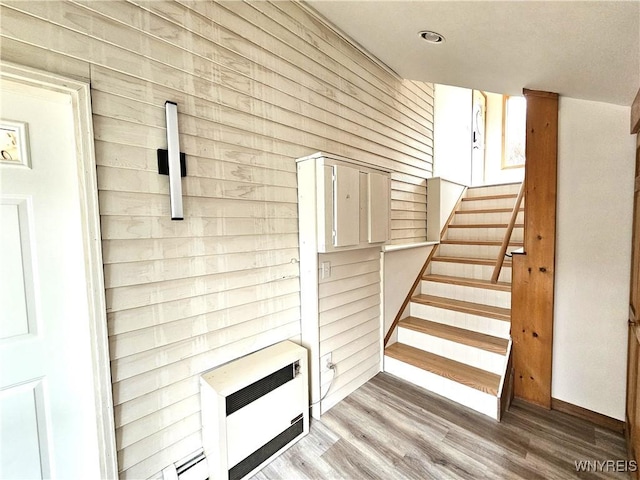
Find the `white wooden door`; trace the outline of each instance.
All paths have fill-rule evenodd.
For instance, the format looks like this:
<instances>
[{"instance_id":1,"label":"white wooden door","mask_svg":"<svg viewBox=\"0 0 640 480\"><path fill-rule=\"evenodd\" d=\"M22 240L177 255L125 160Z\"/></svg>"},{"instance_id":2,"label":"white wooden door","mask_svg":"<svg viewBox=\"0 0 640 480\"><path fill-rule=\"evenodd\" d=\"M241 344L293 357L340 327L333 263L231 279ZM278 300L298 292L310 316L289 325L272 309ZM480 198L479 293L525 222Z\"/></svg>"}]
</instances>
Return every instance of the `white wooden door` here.
<instances>
[{"instance_id":1,"label":"white wooden door","mask_svg":"<svg viewBox=\"0 0 640 480\"><path fill-rule=\"evenodd\" d=\"M89 327L90 319L81 218L79 175L76 159L73 107L68 95L4 79L0 83L0 121L23 122L28 133L29 165L12 164L10 159L28 152L3 154L5 161L0 166L0 478L100 478L100 465Z\"/></svg>"},{"instance_id":2,"label":"white wooden door","mask_svg":"<svg viewBox=\"0 0 640 480\"><path fill-rule=\"evenodd\" d=\"M472 123L472 147L471 186L481 185L484 183L485 157L486 107L487 101L486 96L482 91L473 90Z\"/></svg>"}]
</instances>

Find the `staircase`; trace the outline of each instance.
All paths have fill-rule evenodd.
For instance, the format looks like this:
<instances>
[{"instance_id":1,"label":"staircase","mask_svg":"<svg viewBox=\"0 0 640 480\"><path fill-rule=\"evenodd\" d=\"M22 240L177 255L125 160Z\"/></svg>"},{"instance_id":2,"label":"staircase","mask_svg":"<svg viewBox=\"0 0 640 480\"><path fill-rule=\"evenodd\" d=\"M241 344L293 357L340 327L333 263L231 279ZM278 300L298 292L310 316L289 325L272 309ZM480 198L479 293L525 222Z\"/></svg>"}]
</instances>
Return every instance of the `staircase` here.
<instances>
[{"instance_id":1,"label":"staircase","mask_svg":"<svg viewBox=\"0 0 640 480\"><path fill-rule=\"evenodd\" d=\"M468 188L443 232L441 243L435 247L409 304L409 315L397 323L397 341L385 347L384 370L413 383L491 417L499 420L507 400L511 374L510 349L511 262L507 256L496 283L490 282L508 226L514 215L515 223L506 253L523 246L523 207L513 213L521 184Z\"/></svg>"}]
</instances>

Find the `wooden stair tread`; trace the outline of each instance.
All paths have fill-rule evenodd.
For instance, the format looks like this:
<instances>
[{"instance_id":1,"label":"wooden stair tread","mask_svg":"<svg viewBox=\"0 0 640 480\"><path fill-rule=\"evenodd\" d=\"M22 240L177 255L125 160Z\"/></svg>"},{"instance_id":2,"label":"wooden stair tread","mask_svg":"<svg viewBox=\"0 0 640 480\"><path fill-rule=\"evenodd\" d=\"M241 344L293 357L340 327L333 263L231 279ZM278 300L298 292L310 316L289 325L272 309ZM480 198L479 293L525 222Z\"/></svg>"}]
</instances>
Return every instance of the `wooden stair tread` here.
<instances>
[{"instance_id":1,"label":"wooden stair tread","mask_svg":"<svg viewBox=\"0 0 640 480\"><path fill-rule=\"evenodd\" d=\"M521 185L522 182L518 181L510 181L508 182L503 182L489 183L481 185L477 185L468 187L468 191L481 190L491 188L512 187Z\"/></svg>"},{"instance_id":2,"label":"wooden stair tread","mask_svg":"<svg viewBox=\"0 0 640 480\"><path fill-rule=\"evenodd\" d=\"M417 303L445 309L452 310L479 316L493 318L498 320L510 322L511 313L510 309L482 304L423 294L412 296L411 301Z\"/></svg>"},{"instance_id":3,"label":"wooden stair tread","mask_svg":"<svg viewBox=\"0 0 640 480\"><path fill-rule=\"evenodd\" d=\"M473 214L496 213L511 213L513 210L513 208L489 208L487 209L481 209L459 210L455 211L456 215L461 214ZM524 208L520 208L517 212L524 212Z\"/></svg>"},{"instance_id":4,"label":"wooden stair tread","mask_svg":"<svg viewBox=\"0 0 640 480\"><path fill-rule=\"evenodd\" d=\"M478 258L460 257L440 256L436 256L431 259L434 261L457 263L472 264L494 266L496 265L496 259ZM511 260L505 260L502 267L511 267Z\"/></svg>"},{"instance_id":5,"label":"wooden stair tread","mask_svg":"<svg viewBox=\"0 0 640 480\"><path fill-rule=\"evenodd\" d=\"M443 275L427 274L422 277L423 280L442 283L479 288L509 292L511 291L511 284L507 282L498 282L494 284L489 280L478 279Z\"/></svg>"},{"instance_id":6,"label":"wooden stair tread","mask_svg":"<svg viewBox=\"0 0 640 480\"><path fill-rule=\"evenodd\" d=\"M439 356L404 344L395 343L385 349L385 355L424 370L449 379L483 392L496 396L498 391L500 380L499 375Z\"/></svg>"},{"instance_id":7,"label":"wooden stair tread","mask_svg":"<svg viewBox=\"0 0 640 480\"><path fill-rule=\"evenodd\" d=\"M507 199L511 198L516 199L518 195L516 194L497 194L493 195L473 196L463 198L462 201L466 201L487 200L492 200Z\"/></svg>"},{"instance_id":8,"label":"wooden stair tread","mask_svg":"<svg viewBox=\"0 0 640 480\"><path fill-rule=\"evenodd\" d=\"M495 240L495 241L469 240L441 240L439 244L454 245L461 245L484 246L502 246L502 241ZM510 241L509 244L511 246L516 246L520 247L525 245L523 241Z\"/></svg>"},{"instance_id":9,"label":"wooden stair tread","mask_svg":"<svg viewBox=\"0 0 640 480\"><path fill-rule=\"evenodd\" d=\"M502 355L506 354L509 340L457 327L410 316L404 319L399 322L399 327L410 329L418 332L437 337Z\"/></svg>"},{"instance_id":10,"label":"wooden stair tread","mask_svg":"<svg viewBox=\"0 0 640 480\"><path fill-rule=\"evenodd\" d=\"M498 223L491 224L452 224L448 225L448 229L455 228L508 228L508 224ZM524 224L515 224L513 228L524 228Z\"/></svg>"}]
</instances>

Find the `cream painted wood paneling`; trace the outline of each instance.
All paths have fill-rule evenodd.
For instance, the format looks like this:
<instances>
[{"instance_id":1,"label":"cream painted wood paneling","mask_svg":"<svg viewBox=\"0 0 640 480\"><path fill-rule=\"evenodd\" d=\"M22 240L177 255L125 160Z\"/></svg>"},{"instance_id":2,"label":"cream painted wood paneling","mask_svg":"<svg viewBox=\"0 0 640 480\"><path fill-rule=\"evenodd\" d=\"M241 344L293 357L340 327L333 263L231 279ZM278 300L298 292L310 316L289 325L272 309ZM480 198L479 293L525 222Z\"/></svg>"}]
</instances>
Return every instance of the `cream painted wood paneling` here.
<instances>
[{"instance_id":1,"label":"cream painted wood paneling","mask_svg":"<svg viewBox=\"0 0 640 480\"><path fill-rule=\"evenodd\" d=\"M331 353L333 362L336 366L336 373L327 370L320 372L321 395L327 395L321 404L321 413L325 412L343 398L351 393L379 371L380 357L380 253L377 248L364 249L319 255L318 262L331 262L331 277L319 280L318 292L319 300L319 356Z\"/></svg>"},{"instance_id":2,"label":"cream painted wood paneling","mask_svg":"<svg viewBox=\"0 0 640 480\"><path fill-rule=\"evenodd\" d=\"M283 339L300 340L297 185L295 159L322 150L391 170L391 243L423 242L426 235L426 179L433 171L433 86L400 79L295 2L205 2L199 1L105 2L79 1L1 2L1 58L91 82L115 410L121 478L147 478L201 447L197 374ZM331 281L320 283L323 327L340 372L325 405L332 405L378 370L376 311L379 307L378 261L358 259L351 263L335 261ZM185 220L177 223L169 219L168 181L157 173L156 149L167 147L163 106L166 99L178 103L181 149L187 154L188 176L183 180Z\"/></svg>"}]
</instances>

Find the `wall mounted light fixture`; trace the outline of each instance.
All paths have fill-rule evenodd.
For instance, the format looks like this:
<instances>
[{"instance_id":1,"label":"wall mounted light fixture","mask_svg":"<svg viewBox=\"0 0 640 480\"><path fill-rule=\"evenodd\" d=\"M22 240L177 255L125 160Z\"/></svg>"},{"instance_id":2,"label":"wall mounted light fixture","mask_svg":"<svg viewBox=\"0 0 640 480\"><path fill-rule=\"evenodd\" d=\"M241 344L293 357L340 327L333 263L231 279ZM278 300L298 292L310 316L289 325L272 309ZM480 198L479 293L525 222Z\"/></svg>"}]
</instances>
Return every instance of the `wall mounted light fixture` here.
<instances>
[{"instance_id":1,"label":"wall mounted light fixture","mask_svg":"<svg viewBox=\"0 0 640 480\"><path fill-rule=\"evenodd\" d=\"M172 220L183 220L182 184L180 178L186 176L186 159L185 154L180 152L178 128L177 104L168 100L165 104L167 135L167 150L158 149L157 153L158 157L158 170L160 174L168 175L169 179L171 214Z\"/></svg>"}]
</instances>

